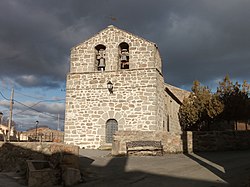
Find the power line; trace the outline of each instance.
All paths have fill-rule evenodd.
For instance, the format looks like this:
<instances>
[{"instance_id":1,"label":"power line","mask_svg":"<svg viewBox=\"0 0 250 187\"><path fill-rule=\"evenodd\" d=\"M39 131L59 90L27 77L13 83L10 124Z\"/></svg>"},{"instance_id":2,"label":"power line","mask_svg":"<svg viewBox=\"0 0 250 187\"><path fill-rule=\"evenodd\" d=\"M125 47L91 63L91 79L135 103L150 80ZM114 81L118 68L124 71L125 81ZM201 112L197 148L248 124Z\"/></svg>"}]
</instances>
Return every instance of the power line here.
<instances>
[{"instance_id":1,"label":"power line","mask_svg":"<svg viewBox=\"0 0 250 187\"><path fill-rule=\"evenodd\" d=\"M35 111L44 115L46 115L50 117L58 119L57 118L57 116L54 116L47 113L45 113L36 109L26 105L21 102L20 102L16 100L13 100L16 102L30 109L31 110ZM65 119L61 118L59 119L63 120Z\"/></svg>"},{"instance_id":2,"label":"power line","mask_svg":"<svg viewBox=\"0 0 250 187\"><path fill-rule=\"evenodd\" d=\"M0 90L0 95L6 100L10 101L10 99L6 98L2 93Z\"/></svg>"},{"instance_id":3,"label":"power line","mask_svg":"<svg viewBox=\"0 0 250 187\"><path fill-rule=\"evenodd\" d=\"M26 94L20 93L22 92L15 91L15 93L22 95L26 97L33 98L34 99L41 100L42 99L47 100L52 102L53 101L57 101L66 100L61 98L57 99L52 99L54 100L40 97L37 97Z\"/></svg>"},{"instance_id":4,"label":"power line","mask_svg":"<svg viewBox=\"0 0 250 187\"><path fill-rule=\"evenodd\" d=\"M37 103L44 102L52 102L63 101L66 99L45 99L40 101ZM11 99L6 98L0 90L0 94L4 99L9 101ZM16 91L15 92L16 94ZM27 95L27 97L28 97L28 96ZM31 95L31 97L32 97L32 96ZM34 98L35 98L35 97L34 96Z\"/></svg>"},{"instance_id":5,"label":"power line","mask_svg":"<svg viewBox=\"0 0 250 187\"><path fill-rule=\"evenodd\" d=\"M40 101L36 103L31 106L28 106L32 108L33 107L42 102L44 101ZM25 109L27 110L24 110L20 112L13 114L16 115L20 114L28 110L30 109Z\"/></svg>"},{"instance_id":6,"label":"power line","mask_svg":"<svg viewBox=\"0 0 250 187\"><path fill-rule=\"evenodd\" d=\"M50 116L48 117L56 118L57 120L57 116L54 116L47 113L45 113L34 108L32 107L42 102L47 102L45 101L50 102L48 101L53 102L56 100L43 100L38 102L31 106L29 106L21 102L14 99L12 100L15 101L15 102L28 108L28 109L19 113L15 114L15 115L19 114L28 110L32 110L42 114L45 115ZM0 95L6 100L10 101L10 99L6 98L0 90ZM60 118L60 120L65 120L62 118Z\"/></svg>"},{"instance_id":7,"label":"power line","mask_svg":"<svg viewBox=\"0 0 250 187\"><path fill-rule=\"evenodd\" d=\"M15 93L23 96L35 99L40 100L46 100L55 101L59 101L66 100L62 98L56 99L50 99L42 97L37 97L26 94L20 92L15 90ZM12 90L6 87L1 87L4 89L11 91Z\"/></svg>"}]
</instances>

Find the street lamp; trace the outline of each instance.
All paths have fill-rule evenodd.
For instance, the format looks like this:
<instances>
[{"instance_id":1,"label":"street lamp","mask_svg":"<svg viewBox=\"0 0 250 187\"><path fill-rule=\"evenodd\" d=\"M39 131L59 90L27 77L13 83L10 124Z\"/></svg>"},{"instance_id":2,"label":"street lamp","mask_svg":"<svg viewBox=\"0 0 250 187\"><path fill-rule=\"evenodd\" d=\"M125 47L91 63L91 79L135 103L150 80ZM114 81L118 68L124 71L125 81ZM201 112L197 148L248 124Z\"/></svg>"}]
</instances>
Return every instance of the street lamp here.
<instances>
[{"instance_id":1,"label":"street lamp","mask_svg":"<svg viewBox=\"0 0 250 187\"><path fill-rule=\"evenodd\" d=\"M108 91L109 91L111 95L113 92L113 85L111 81L110 80L107 84Z\"/></svg>"},{"instance_id":2,"label":"street lamp","mask_svg":"<svg viewBox=\"0 0 250 187\"><path fill-rule=\"evenodd\" d=\"M4 113L0 112L0 124L2 124L2 120L3 114Z\"/></svg>"},{"instance_id":3,"label":"street lamp","mask_svg":"<svg viewBox=\"0 0 250 187\"><path fill-rule=\"evenodd\" d=\"M37 139L37 132L39 121L37 121L35 122L36 126L36 141Z\"/></svg>"}]
</instances>

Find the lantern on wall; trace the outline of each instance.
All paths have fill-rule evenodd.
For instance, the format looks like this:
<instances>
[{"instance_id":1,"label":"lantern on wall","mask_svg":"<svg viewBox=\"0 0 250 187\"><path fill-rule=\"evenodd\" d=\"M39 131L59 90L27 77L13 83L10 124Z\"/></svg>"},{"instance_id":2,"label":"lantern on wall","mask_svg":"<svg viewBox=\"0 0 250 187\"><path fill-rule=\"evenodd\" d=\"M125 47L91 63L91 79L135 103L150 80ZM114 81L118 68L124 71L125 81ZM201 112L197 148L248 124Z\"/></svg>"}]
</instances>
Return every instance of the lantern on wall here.
<instances>
[{"instance_id":1,"label":"lantern on wall","mask_svg":"<svg viewBox=\"0 0 250 187\"><path fill-rule=\"evenodd\" d=\"M108 91L109 91L111 95L113 92L113 85L111 81L110 80L107 84Z\"/></svg>"}]
</instances>

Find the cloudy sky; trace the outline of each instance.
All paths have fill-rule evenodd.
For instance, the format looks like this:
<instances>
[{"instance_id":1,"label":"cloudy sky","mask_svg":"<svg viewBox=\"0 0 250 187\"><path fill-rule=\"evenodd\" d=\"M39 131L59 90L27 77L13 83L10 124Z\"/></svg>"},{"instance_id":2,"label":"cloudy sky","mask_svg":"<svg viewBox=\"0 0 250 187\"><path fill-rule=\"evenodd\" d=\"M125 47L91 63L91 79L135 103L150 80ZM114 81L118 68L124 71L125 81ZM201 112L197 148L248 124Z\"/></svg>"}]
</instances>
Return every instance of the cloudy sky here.
<instances>
[{"instance_id":1,"label":"cloudy sky","mask_svg":"<svg viewBox=\"0 0 250 187\"><path fill-rule=\"evenodd\" d=\"M165 81L176 86L189 90L193 81L197 80L213 88L227 74L235 81L250 80L250 0L244 0L128 0L124 1L110 0L35 0L0 0L0 108L6 119L9 115L9 100L12 86L15 90L14 99L14 111L13 120L18 124L18 128L24 129L33 127L37 119L40 125L48 125L57 129L59 113L59 124L63 127L64 111L65 85L66 75L69 69L69 62L70 48L90 37L111 24L145 38L157 44L160 50L163 62Z\"/></svg>"}]
</instances>

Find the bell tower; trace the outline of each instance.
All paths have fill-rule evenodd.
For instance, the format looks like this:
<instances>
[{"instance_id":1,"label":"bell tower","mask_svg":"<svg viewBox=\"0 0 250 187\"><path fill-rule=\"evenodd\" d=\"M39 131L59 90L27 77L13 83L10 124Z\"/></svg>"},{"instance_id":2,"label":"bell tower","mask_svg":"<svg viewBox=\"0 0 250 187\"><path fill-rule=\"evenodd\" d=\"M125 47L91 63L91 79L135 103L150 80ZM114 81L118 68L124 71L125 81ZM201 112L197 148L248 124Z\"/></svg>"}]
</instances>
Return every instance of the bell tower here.
<instances>
[{"instance_id":1,"label":"bell tower","mask_svg":"<svg viewBox=\"0 0 250 187\"><path fill-rule=\"evenodd\" d=\"M66 95L65 130L65 142L74 144L86 148L98 148L101 146L111 146L113 132L118 130L133 131L155 131L161 128L163 115L162 102L162 93L157 90L163 90L164 84L162 73L162 64L159 52L156 44L111 25L87 40L71 49L70 71L67 76Z\"/></svg>"}]
</instances>

